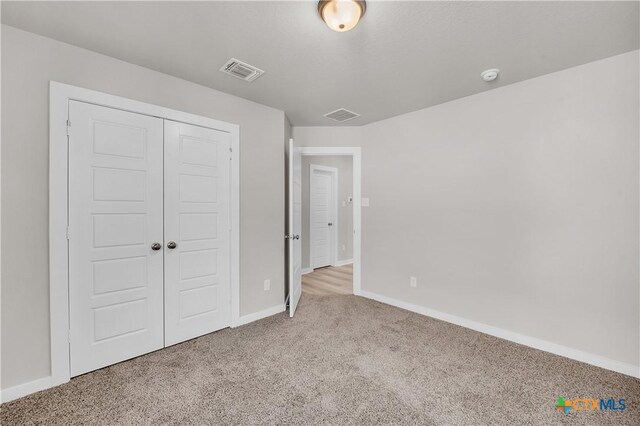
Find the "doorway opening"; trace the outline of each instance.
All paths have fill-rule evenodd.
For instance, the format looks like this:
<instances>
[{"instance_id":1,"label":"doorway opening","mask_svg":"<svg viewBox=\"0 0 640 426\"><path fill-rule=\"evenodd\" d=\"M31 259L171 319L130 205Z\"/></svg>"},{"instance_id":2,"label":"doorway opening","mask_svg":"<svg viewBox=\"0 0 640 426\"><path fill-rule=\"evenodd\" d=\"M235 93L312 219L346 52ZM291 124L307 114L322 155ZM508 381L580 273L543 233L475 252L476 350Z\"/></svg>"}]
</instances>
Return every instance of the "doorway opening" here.
<instances>
[{"instance_id":1,"label":"doorway opening","mask_svg":"<svg viewBox=\"0 0 640 426\"><path fill-rule=\"evenodd\" d=\"M353 252L353 171L352 158L348 156L302 156L302 274L302 291L314 295L353 294L352 274Z\"/></svg>"},{"instance_id":2,"label":"doorway opening","mask_svg":"<svg viewBox=\"0 0 640 426\"><path fill-rule=\"evenodd\" d=\"M360 294L361 258L360 236L361 222L361 151L359 147L294 147L291 141L289 150L290 160L290 192L289 196L290 212L288 223L289 245L288 267L289 273L289 310L292 317L301 294L317 296Z\"/></svg>"}]
</instances>

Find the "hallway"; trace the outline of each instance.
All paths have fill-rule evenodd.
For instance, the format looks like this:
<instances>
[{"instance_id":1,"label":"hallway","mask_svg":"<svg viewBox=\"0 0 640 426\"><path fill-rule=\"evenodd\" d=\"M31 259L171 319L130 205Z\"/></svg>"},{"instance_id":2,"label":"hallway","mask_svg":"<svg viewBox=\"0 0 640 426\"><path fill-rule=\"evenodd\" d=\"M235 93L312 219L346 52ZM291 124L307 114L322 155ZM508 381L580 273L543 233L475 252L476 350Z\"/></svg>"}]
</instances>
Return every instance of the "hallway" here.
<instances>
[{"instance_id":1,"label":"hallway","mask_svg":"<svg viewBox=\"0 0 640 426\"><path fill-rule=\"evenodd\" d=\"M342 295L349 295L353 294L353 263L338 267L329 267L319 268L310 273L306 274L302 276L302 292L306 294L317 296Z\"/></svg>"}]
</instances>

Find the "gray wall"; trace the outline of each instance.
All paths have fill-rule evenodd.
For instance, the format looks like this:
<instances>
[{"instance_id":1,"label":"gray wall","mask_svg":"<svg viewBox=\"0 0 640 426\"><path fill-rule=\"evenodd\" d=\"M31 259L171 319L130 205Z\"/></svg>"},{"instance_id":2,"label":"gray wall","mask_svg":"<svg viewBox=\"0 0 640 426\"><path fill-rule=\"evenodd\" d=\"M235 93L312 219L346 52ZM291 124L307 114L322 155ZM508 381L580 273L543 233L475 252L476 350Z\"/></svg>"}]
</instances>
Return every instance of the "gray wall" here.
<instances>
[{"instance_id":1,"label":"gray wall","mask_svg":"<svg viewBox=\"0 0 640 426\"><path fill-rule=\"evenodd\" d=\"M634 51L357 128L293 128L295 141L302 146L333 146L362 145L363 197L370 197L370 208L362 208L363 234L362 286L364 290L637 366L640 351L639 238L639 54ZM418 277L418 288L409 287L409 276Z\"/></svg>"},{"instance_id":2,"label":"gray wall","mask_svg":"<svg viewBox=\"0 0 640 426\"><path fill-rule=\"evenodd\" d=\"M241 229L240 314L245 315L283 304L284 282L283 258L284 248L284 159L282 146L286 124L283 112L124 62L3 25L2 30L2 259L1 328L2 350L2 388L7 388L49 375L48 184L48 137L49 81L53 80L226 121L240 125L241 207ZM271 291L263 291L264 279L271 279Z\"/></svg>"},{"instance_id":3,"label":"gray wall","mask_svg":"<svg viewBox=\"0 0 640 426\"><path fill-rule=\"evenodd\" d=\"M302 269L310 269L310 209L310 164L334 167L338 169L338 245L337 258L339 262L353 259L353 204L348 204L348 197L353 196L353 169L351 156L302 156L302 233L301 237L302 245ZM341 206L345 200L346 207Z\"/></svg>"}]
</instances>

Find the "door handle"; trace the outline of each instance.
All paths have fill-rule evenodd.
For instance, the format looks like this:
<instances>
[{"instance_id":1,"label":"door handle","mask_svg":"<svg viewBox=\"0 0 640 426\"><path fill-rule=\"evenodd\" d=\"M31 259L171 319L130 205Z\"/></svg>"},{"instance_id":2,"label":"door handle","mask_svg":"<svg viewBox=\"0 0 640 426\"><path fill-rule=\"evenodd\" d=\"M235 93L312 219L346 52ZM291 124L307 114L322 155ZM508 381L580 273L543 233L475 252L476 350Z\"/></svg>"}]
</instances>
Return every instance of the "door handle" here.
<instances>
[{"instance_id":1,"label":"door handle","mask_svg":"<svg viewBox=\"0 0 640 426\"><path fill-rule=\"evenodd\" d=\"M161 244L157 242L155 242L151 245L151 249L155 251L157 251L161 249Z\"/></svg>"},{"instance_id":2,"label":"door handle","mask_svg":"<svg viewBox=\"0 0 640 426\"><path fill-rule=\"evenodd\" d=\"M293 239L297 240L301 237L297 234L293 236Z\"/></svg>"},{"instance_id":3,"label":"door handle","mask_svg":"<svg viewBox=\"0 0 640 426\"><path fill-rule=\"evenodd\" d=\"M167 245L168 248L170 249L174 249L178 246L177 245L174 241L170 241Z\"/></svg>"},{"instance_id":4,"label":"door handle","mask_svg":"<svg viewBox=\"0 0 640 426\"><path fill-rule=\"evenodd\" d=\"M330 223L329 221L328 226L332 226L333 225L331 221Z\"/></svg>"}]
</instances>

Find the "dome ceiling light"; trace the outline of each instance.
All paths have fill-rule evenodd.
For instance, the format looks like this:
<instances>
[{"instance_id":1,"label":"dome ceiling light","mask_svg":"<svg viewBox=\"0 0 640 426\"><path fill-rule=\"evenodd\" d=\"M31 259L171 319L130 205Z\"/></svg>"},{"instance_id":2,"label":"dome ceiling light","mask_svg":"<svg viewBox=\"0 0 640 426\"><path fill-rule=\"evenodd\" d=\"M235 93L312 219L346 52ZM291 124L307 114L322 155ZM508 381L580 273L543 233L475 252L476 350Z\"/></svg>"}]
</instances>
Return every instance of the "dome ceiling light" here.
<instances>
[{"instance_id":1,"label":"dome ceiling light","mask_svg":"<svg viewBox=\"0 0 640 426\"><path fill-rule=\"evenodd\" d=\"M321 17L330 29L339 32L345 32L354 28L364 14L366 9L366 4L364 0L325 0L318 2L318 11Z\"/></svg>"}]
</instances>

